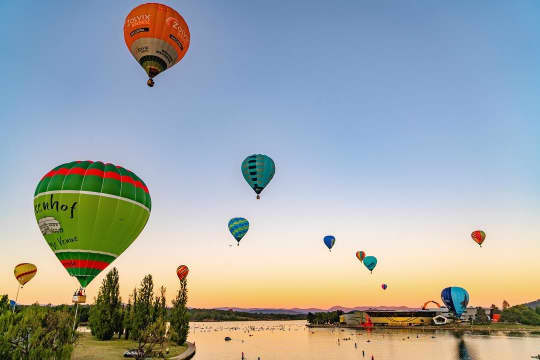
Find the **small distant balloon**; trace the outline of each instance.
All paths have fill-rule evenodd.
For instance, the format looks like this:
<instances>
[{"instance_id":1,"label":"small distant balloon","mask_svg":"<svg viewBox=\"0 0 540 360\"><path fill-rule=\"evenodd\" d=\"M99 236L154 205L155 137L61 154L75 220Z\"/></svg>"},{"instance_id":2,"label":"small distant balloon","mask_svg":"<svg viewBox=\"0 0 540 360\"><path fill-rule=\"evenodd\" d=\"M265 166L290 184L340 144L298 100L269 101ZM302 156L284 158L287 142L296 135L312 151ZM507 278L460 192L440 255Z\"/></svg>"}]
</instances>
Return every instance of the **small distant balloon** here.
<instances>
[{"instance_id":1,"label":"small distant balloon","mask_svg":"<svg viewBox=\"0 0 540 360\"><path fill-rule=\"evenodd\" d=\"M260 154L254 154L245 158L241 166L241 170L244 178L257 195L257 199L260 199L260 194L272 179L275 173L275 164L273 160L266 155Z\"/></svg>"},{"instance_id":2,"label":"small distant balloon","mask_svg":"<svg viewBox=\"0 0 540 360\"><path fill-rule=\"evenodd\" d=\"M187 277L187 276L189 272L189 268L185 265L181 265L177 268L176 273L180 281Z\"/></svg>"},{"instance_id":3,"label":"small distant balloon","mask_svg":"<svg viewBox=\"0 0 540 360\"><path fill-rule=\"evenodd\" d=\"M481 247L486 237L486 236L485 232L481 230L476 230L478 231L473 231L471 234L472 239Z\"/></svg>"},{"instance_id":4,"label":"small distant balloon","mask_svg":"<svg viewBox=\"0 0 540 360\"><path fill-rule=\"evenodd\" d=\"M356 253L356 257L362 262L366 256L366 253L363 251L357 251Z\"/></svg>"},{"instance_id":5,"label":"small distant balloon","mask_svg":"<svg viewBox=\"0 0 540 360\"><path fill-rule=\"evenodd\" d=\"M329 248L327 249L331 250L335 243L335 237L331 235L328 235L323 238L323 239L324 244Z\"/></svg>"},{"instance_id":6,"label":"small distant balloon","mask_svg":"<svg viewBox=\"0 0 540 360\"><path fill-rule=\"evenodd\" d=\"M14 273L16 280L21 284L19 285L23 286L27 283L35 276L37 272L37 268L34 264L26 263L23 263L16 265L14 269Z\"/></svg>"},{"instance_id":7,"label":"small distant balloon","mask_svg":"<svg viewBox=\"0 0 540 360\"><path fill-rule=\"evenodd\" d=\"M441 293L441 298L444 303L451 312L454 313L457 318L460 318L463 312L466 311L469 300L469 296L468 292L464 289L460 287L448 287L443 289Z\"/></svg>"},{"instance_id":8,"label":"small distant balloon","mask_svg":"<svg viewBox=\"0 0 540 360\"><path fill-rule=\"evenodd\" d=\"M228 226L230 232L236 240L238 246L241 239L245 236L249 229L249 222L245 218L237 217L233 218L229 221Z\"/></svg>"},{"instance_id":9,"label":"small distant balloon","mask_svg":"<svg viewBox=\"0 0 540 360\"><path fill-rule=\"evenodd\" d=\"M387 288L387 284L384 284L384 282L381 286L383 290L386 290Z\"/></svg>"},{"instance_id":10,"label":"small distant balloon","mask_svg":"<svg viewBox=\"0 0 540 360\"><path fill-rule=\"evenodd\" d=\"M377 264L377 258L373 256L366 256L363 260L363 264L371 273Z\"/></svg>"}]
</instances>

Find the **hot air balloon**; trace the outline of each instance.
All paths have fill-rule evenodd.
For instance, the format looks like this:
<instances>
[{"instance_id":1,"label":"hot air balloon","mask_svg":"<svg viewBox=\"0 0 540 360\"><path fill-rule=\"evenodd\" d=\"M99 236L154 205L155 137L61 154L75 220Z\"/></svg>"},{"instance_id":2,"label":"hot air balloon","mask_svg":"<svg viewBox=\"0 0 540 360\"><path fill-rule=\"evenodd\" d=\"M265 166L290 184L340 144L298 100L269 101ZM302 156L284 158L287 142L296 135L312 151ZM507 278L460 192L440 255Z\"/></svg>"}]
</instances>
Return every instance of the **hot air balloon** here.
<instances>
[{"instance_id":1,"label":"hot air balloon","mask_svg":"<svg viewBox=\"0 0 540 360\"><path fill-rule=\"evenodd\" d=\"M37 272L37 268L34 264L26 263L23 263L16 265L14 269L14 274L18 282L20 283L21 287L25 285L28 282L35 276Z\"/></svg>"},{"instance_id":2,"label":"hot air balloon","mask_svg":"<svg viewBox=\"0 0 540 360\"><path fill-rule=\"evenodd\" d=\"M371 273L376 266L377 264L377 258L373 256L367 256L363 259L363 263L366 267Z\"/></svg>"},{"instance_id":3,"label":"hot air balloon","mask_svg":"<svg viewBox=\"0 0 540 360\"><path fill-rule=\"evenodd\" d=\"M34 264L26 263L22 263L15 266L14 271L15 278L19 282L20 286L18 286L16 298L14 302L13 309L15 311L16 304L18 300L19 290L35 276L37 272L37 268Z\"/></svg>"},{"instance_id":4,"label":"hot air balloon","mask_svg":"<svg viewBox=\"0 0 540 360\"><path fill-rule=\"evenodd\" d=\"M477 231L473 231L471 234L472 239L481 247L486 237L486 235L484 231L478 230Z\"/></svg>"},{"instance_id":5,"label":"hot air balloon","mask_svg":"<svg viewBox=\"0 0 540 360\"><path fill-rule=\"evenodd\" d=\"M151 209L151 200L148 189L142 180L132 172L121 167L109 163L86 161L74 161L56 167L43 176L36 188L34 198L34 210L37 222L46 242L70 275L76 277L82 288L76 295L83 296L85 287L103 270L130 246L146 225Z\"/></svg>"},{"instance_id":6,"label":"hot air balloon","mask_svg":"<svg viewBox=\"0 0 540 360\"><path fill-rule=\"evenodd\" d=\"M464 311L466 310L469 300L469 296L468 292L464 289L460 287L448 287L443 289L441 293L441 298L444 303L451 312L459 319Z\"/></svg>"},{"instance_id":7,"label":"hot air balloon","mask_svg":"<svg viewBox=\"0 0 540 360\"><path fill-rule=\"evenodd\" d=\"M179 279L181 281L185 278L187 277L189 270L187 266L185 265L181 265L177 268L176 272Z\"/></svg>"},{"instance_id":8,"label":"hot air balloon","mask_svg":"<svg viewBox=\"0 0 540 360\"><path fill-rule=\"evenodd\" d=\"M236 239L238 247L240 241L246 234L249 229L249 222L245 218L238 217L234 218L233 218L229 221L228 226L229 230L233 236Z\"/></svg>"},{"instance_id":9,"label":"hot air balloon","mask_svg":"<svg viewBox=\"0 0 540 360\"><path fill-rule=\"evenodd\" d=\"M323 238L324 245L325 244L327 246L330 251L334 245L336 240L335 241L335 237L331 235L328 235Z\"/></svg>"},{"instance_id":10,"label":"hot air balloon","mask_svg":"<svg viewBox=\"0 0 540 360\"><path fill-rule=\"evenodd\" d=\"M386 290L387 288L387 284L384 284L384 282L381 286L383 290Z\"/></svg>"},{"instance_id":11,"label":"hot air balloon","mask_svg":"<svg viewBox=\"0 0 540 360\"><path fill-rule=\"evenodd\" d=\"M257 193L257 199L260 199L260 194L272 179L275 173L275 165L273 160L268 156L260 154L255 154L247 157L242 163L241 169L244 178L251 187Z\"/></svg>"},{"instance_id":12,"label":"hot air balloon","mask_svg":"<svg viewBox=\"0 0 540 360\"><path fill-rule=\"evenodd\" d=\"M366 253L363 251L357 251L356 253L356 257L362 262L366 256Z\"/></svg>"},{"instance_id":13,"label":"hot air balloon","mask_svg":"<svg viewBox=\"0 0 540 360\"><path fill-rule=\"evenodd\" d=\"M153 78L162 72L172 67L182 59L188 50L190 43L190 32L187 24L181 15L176 11L168 6L156 3L149 3L140 5L135 8L127 15L124 26L124 37L126 45L133 56L150 77L146 84L151 87L154 85Z\"/></svg>"}]
</instances>

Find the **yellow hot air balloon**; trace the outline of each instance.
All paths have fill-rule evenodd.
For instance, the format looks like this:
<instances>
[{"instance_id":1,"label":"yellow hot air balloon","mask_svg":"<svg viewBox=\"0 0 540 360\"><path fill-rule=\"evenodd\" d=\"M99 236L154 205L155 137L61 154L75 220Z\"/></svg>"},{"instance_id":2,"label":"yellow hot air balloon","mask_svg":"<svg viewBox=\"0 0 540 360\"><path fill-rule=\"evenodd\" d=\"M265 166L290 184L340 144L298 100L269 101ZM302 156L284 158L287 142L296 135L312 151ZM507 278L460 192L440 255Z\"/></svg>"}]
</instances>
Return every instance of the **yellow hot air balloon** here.
<instances>
[{"instance_id":1,"label":"yellow hot air balloon","mask_svg":"<svg viewBox=\"0 0 540 360\"><path fill-rule=\"evenodd\" d=\"M22 263L15 266L14 270L14 274L18 282L23 286L27 283L34 277L37 272L37 268L34 264L26 263Z\"/></svg>"},{"instance_id":2,"label":"yellow hot air balloon","mask_svg":"<svg viewBox=\"0 0 540 360\"><path fill-rule=\"evenodd\" d=\"M14 271L15 278L19 282L20 286L18 286L16 298L15 299L15 303L13 307L13 312L14 312L18 300L19 290L34 277L37 272L37 268L34 264L26 263L22 263L15 266Z\"/></svg>"}]
</instances>

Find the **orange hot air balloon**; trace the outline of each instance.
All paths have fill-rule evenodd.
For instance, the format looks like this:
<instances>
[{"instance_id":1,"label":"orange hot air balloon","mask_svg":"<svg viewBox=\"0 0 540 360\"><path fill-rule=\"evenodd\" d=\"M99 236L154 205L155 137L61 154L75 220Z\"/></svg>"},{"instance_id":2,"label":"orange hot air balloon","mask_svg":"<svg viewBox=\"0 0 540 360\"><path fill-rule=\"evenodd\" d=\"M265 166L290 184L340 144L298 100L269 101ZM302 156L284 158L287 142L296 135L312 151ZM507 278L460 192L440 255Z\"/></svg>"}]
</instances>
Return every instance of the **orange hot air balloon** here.
<instances>
[{"instance_id":1,"label":"orange hot air balloon","mask_svg":"<svg viewBox=\"0 0 540 360\"><path fill-rule=\"evenodd\" d=\"M34 264L26 263L22 263L15 266L14 270L14 274L18 282L23 286L33 278L37 272L37 268Z\"/></svg>"},{"instance_id":2,"label":"orange hot air balloon","mask_svg":"<svg viewBox=\"0 0 540 360\"><path fill-rule=\"evenodd\" d=\"M186 265L182 265L178 267L176 272L178 277L180 281L184 279L188 274L189 270L187 266Z\"/></svg>"},{"instance_id":3,"label":"orange hot air balloon","mask_svg":"<svg viewBox=\"0 0 540 360\"><path fill-rule=\"evenodd\" d=\"M478 230L477 231L473 231L471 234L472 239L481 247L486 237L486 235L484 231Z\"/></svg>"},{"instance_id":4,"label":"orange hot air balloon","mask_svg":"<svg viewBox=\"0 0 540 360\"><path fill-rule=\"evenodd\" d=\"M363 251L357 251L356 253L356 257L362 262L365 257L366 257L366 253Z\"/></svg>"},{"instance_id":5,"label":"orange hot air balloon","mask_svg":"<svg viewBox=\"0 0 540 360\"><path fill-rule=\"evenodd\" d=\"M153 78L157 75L178 63L184 56L189 48L190 40L190 32L187 24L181 15L173 9L165 5L156 3L147 3L136 7L127 15L124 26L124 37L126 45L133 56L146 72L149 77L147 84L151 88L154 84Z\"/></svg>"}]
</instances>

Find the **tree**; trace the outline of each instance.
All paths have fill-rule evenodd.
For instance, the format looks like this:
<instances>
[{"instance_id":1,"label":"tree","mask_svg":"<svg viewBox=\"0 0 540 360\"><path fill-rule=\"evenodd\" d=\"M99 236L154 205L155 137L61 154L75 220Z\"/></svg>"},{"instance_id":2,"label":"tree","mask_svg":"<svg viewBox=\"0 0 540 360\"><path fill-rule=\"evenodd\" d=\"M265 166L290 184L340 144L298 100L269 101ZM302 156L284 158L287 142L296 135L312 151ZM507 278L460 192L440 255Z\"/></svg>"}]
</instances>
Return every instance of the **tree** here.
<instances>
[{"instance_id":1,"label":"tree","mask_svg":"<svg viewBox=\"0 0 540 360\"><path fill-rule=\"evenodd\" d=\"M152 275L148 274L142 279L140 286L135 295L133 306L133 313L131 325L131 333L130 338L138 341L142 330L147 328L152 322L153 289L153 282Z\"/></svg>"},{"instance_id":2,"label":"tree","mask_svg":"<svg viewBox=\"0 0 540 360\"><path fill-rule=\"evenodd\" d=\"M315 319L315 315L313 313L309 312L308 311L307 320L309 324L314 324Z\"/></svg>"},{"instance_id":3,"label":"tree","mask_svg":"<svg viewBox=\"0 0 540 360\"><path fill-rule=\"evenodd\" d=\"M51 308L35 305L21 308L20 312L13 314L9 308L6 312L2 298L0 302L0 358L16 360L44 359L69 360L77 337L72 328L74 318L66 311L57 311Z\"/></svg>"},{"instance_id":4,"label":"tree","mask_svg":"<svg viewBox=\"0 0 540 360\"><path fill-rule=\"evenodd\" d=\"M110 340L116 332L120 336L123 329L122 325L121 312L122 308L121 299L119 295L119 275L117 269L113 268L106 276L103 280L95 304L90 311L89 322L90 328L93 335L100 340Z\"/></svg>"},{"instance_id":5,"label":"tree","mask_svg":"<svg viewBox=\"0 0 540 360\"><path fill-rule=\"evenodd\" d=\"M124 332L124 337L126 340L129 339L132 321L132 319L133 313L131 300L132 298L130 295L130 298L124 310L123 322ZM136 289L135 288L134 293L136 293Z\"/></svg>"},{"instance_id":6,"label":"tree","mask_svg":"<svg viewBox=\"0 0 540 360\"><path fill-rule=\"evenodd\" d=\"M519 323L529 325L540 325L540 315L537 311L533 310L525 305L519 305L508 308L502 312L500 321L503 322Z\"/></svg>"},{"instance_id":7,"label":"tree","mask_svg":"<svg viewBox=\"0 0 540 360\"><path fill-rule=\"evenodd\" d=\"M474 324L489 324L490 322L489 318L486 313L484 309L481 307L477 307L476 312L474 319Z\"/></svg>"},{"instance_id":8,"label":"tree","mask_svg":"<svg viewBox=\"0 0 540 360\"><path fill-rule=\"evenodd\" d=\"M503 300L503 302L502 306L503 310L505 310L510 307L510 304L505 300Z\"/></svg>"},{"instance_id":9,"label":"tree","mask_svg":"<svg viewBox=\"0 0 540 360\"><path fill-rule=\"evenodd\" d=\"M163 345L168 339L166 328L166 324L163 318L159 317L156 321L151 323L148 327L141 331L138 340L138 349L136 359L144 359L154 357L164 358ZM159 346L159 350L155 349Z\"/></svg>"},{"instance_id":10,"label":"tree","mask_svg":"<svg viewBox=\"0 0 540 360\"><path fill-rule=\"evenodd\" d=\"M186 306L188 298L187 291L187 279L185 278L180 281L180 287L176 297L173 301L173 307L171 311L170 325L171 333L171 340L175 342L179 345L183 345L187 339L189 331L189 315Z\"/></svg>"},{"instance_id":11,"label":"tree","mask_svg":"<svg viewBox=\"0 0 540 360\"><path fill-rule=\"evenodd\" d=\"M154 303L153 314L153 321L155 322L160 317L164 318L165 320L167 310L166 307L166 288L163 286L161 286L160 291L160 296L156 296Z\"/></svg>"}]
</instances>

